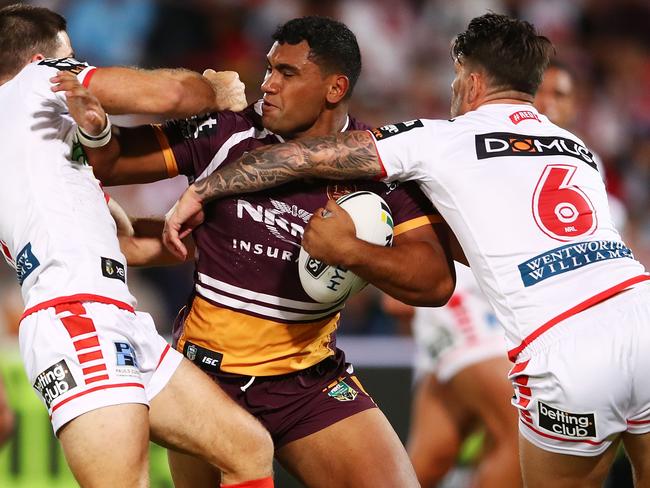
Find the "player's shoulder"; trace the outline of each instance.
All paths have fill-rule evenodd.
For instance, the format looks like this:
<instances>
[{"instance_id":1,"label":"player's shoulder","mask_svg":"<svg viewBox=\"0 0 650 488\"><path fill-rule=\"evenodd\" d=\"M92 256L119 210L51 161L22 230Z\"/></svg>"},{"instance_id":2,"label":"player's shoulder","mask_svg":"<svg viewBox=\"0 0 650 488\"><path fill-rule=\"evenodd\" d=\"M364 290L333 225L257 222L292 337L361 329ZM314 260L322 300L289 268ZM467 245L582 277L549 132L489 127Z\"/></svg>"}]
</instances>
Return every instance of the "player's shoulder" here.
<instances>
[{"instance_id":1,"label":"player's shoulder","mask_svg":"<svg viewBox=\"0 0 650 488\"><path fill-rule=\"evenodd\" d=\"M39 61L33 64L41 70L46 69L71 72L72 74L77 75L90 66L86 63L71 57L67 58L52 58Z\"/></svg>"},{"instance_id":2,"label":"player's shoulder","mask_svg":"<svg viewBox=\"0 0 650 488\"><path fill-rule=\"evenodd\" d=\"M261 130L261 121L255 112L253 105L251 105L241 112L225 111L213 112L205 114L197 115L184 119L175 120L166 122L164 126L165 130L179 133L183 139L202 139L209 137L220 139L227 138L235 134L252 130Z\"/></svg>"}]
</instances>

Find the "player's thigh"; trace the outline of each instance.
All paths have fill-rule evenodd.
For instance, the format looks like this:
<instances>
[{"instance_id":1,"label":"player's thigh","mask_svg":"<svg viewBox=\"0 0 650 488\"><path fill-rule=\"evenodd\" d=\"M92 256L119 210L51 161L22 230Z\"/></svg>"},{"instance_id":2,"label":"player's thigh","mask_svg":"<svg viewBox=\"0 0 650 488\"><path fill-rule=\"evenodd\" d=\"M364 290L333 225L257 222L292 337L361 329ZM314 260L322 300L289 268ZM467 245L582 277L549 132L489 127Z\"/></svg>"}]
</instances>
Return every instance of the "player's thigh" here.
<instances>
[{"instance_id":1,"label":"player's thigh","mask_svg":"<svg viewBox=\"0 0 650 488\"><path fill-rule=\"evenodd\" d=\"M577 456L552 452L538 447L520 435L519 442L522 476L526 488L588 488L601 487L616 454L618 442L614 442L602 453L596 456Z\"/></svg>"},{"instance_id":2,"label":"player's thigh","mask_svg":"<svg viewBox=\"0 0 650 488\"><path fill-rule=\"evenodd\" d=\"M470 419L465 407L454 401L447 384L440 384L433 374L425 374L419 380L415 389L411 413L411 420L407 445L407 450L420 479L420 472L433 470L437 472L445 472L456 460L464 436L465 426L469 423Z\"/></svg>"},{"instance_id":3,"label":"player's thigh","mask_svg":"<svg viewBox=\"0 0 650 488\"><path fill-rule=\"evenodd\" d=\"M269 434L256 419L240 407L229 397L205 374L184 358L169 381L159 394L151 400L150 419L152 437L154 441L179 451L198 456L226 472L239 471L248 465L259 465L261 473L251 473L251 480L270 475L273 447Z\"/></svg>"},{"instance_id":4,"label":"player's thigh","mask_svg":"<svg viewBox=\"0 0 650 488\"><path fill-rule=\"evenodd\" d=\"M371 408L337 422L317 432L287 444L276 452L276 456L283 466L295 475L309 488L383 488L406 488L419 486L414 472L405 450L389 422L378 408Z\"/></svg>"},{"instance_id":5,"label":"player's thigh","mask_svg":"<svg viewBox=\"0 0 650 488\"><path fill-rule=\"evenodd\" d=\"M85 488L112 488L118 486L141 487L148 486L148 453L149 445L148 412L146 405L133 403L105 407L90 411L75 418L59 430L58 434L67 462L80 485Z\"/></svg>"},{"instance_id":6,"label":"player's thigh","mask_svg":"<svg viewBox=\"0 0 650 488\"><path fill-rule=\"evenodd\" d=\"M460 371L449 381L449 386L456 401L477 416L486 427L491 438L497 442L506 443L511 443L513 447L517 445L518 430L517 411L511 404L513 389L507 375L511 364L505 356L488 358L470 365Z\"/></svg>"},{"instance_id":7,"label":"player's thigh","mask_svg":"<svg viewBox=\"0 0 650 488\"><path fill-rule=\"evenodd\" d=\"M622 437L625 449L630 459L634 472L635 486L640 487L646 487L650 486L650 433L640 434L636 434L624 433Z\"/></svg>"},{"instance_id":8,"label":"player's thigh","mask_svg":"<svg viewBox=\"0 0 650 488\"><path fill-rule=\"evenodd\" d=\"M219 487L221 480L221 473L214 467L208 463L194 456L177 452L178 451L168 450L168 460L173 482L175 488Z\"/></svg>"}]
</instances>

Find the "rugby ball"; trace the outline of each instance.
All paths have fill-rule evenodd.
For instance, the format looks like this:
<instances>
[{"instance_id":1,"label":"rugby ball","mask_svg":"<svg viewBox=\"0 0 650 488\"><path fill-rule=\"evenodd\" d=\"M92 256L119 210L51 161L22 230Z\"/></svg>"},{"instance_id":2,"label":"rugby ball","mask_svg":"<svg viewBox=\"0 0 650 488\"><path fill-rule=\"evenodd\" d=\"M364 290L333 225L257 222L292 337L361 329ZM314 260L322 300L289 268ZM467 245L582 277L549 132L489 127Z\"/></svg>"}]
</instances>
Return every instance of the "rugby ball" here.
<instances>
[{"instance_id":1,"label":"rugby ball","mask_svg":"<svg viewBox=\"0 0 650 488\"><path fill-rule=\"evenodd\" d=\"M336 303L346 299L364 288L367 283L352 272L340 266L331 266L313 258L301 247L298 261L300 281L305 292L314 300L321 303ZM391 246L393 238L393 222L390 209L384 200L377 194L366 191L358 191L346 195L337 199L336 203L348 212L355 226L357 238L380 246Z\"/></svg>"}]
</instances>

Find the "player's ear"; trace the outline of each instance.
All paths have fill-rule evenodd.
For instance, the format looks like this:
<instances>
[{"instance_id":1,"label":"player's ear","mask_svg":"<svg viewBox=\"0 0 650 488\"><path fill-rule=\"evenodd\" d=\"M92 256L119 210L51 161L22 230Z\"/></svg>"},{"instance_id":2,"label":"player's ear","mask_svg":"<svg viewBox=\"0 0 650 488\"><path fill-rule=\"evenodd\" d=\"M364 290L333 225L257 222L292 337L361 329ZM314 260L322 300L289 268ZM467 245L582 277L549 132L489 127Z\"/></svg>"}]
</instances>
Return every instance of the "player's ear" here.
<instances>
[{"instance_id":1,"label":"player's ear","mask_svg":"<svg viewBox=\"0 0 650 488\"><path fill-rule=\"evenodd\" d=\"M347 76L340 74L331 75L331 80L326 98L328 103L335 104L339 102L344 99L349 89L349 80Z\"/></svg>"},{"instance_id":2,"label":"player's ear","mask_svg":"<svg viewBox=\"0 0 650 488\"><path fill-rule=\"evenodd\" d=\"M32 56L30 60L30 63L37 61L41 61L45 59L45 57L43 54L39 53L37 53Z\"/></svg>"},{"instance_id":3,"label":"player's ear","mask_svg":"<svg viewBox=\"0 0 650 488\"><path fill-rule=\"evenodd\" d=\"M485 82L484 77L481 73L473 71L469 74L466 93L467 101L470 106L474 107L481 97L483 96L485 87Z\"/></svg>"}]
</instances>

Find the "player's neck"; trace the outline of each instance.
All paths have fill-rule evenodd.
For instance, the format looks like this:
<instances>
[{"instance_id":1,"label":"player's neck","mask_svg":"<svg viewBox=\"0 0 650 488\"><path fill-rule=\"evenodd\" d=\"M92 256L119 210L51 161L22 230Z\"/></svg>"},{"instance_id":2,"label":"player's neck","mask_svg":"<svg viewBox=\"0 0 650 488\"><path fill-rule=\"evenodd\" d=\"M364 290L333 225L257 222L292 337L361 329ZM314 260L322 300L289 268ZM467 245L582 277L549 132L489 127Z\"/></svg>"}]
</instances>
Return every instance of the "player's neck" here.
<instances>
[{"instance_id":1,"label":"player's neck","mask_svg":"<svg viewBox=\"0 0 650 488\"><path fill-rule=\"evenodd\" d=\"M490 104L519 104L532 105L534 98L532 95L522 92L514 90L496 90L492 91L488 91L481 99L476 108L479 106Z\"/></svg>"},{"instance_id":2,"label":"player's neck","mask_svg":"<svg viewBox=\"0 0 650 488\"><path fill-rule=\"evenodd\" d=\"M347 103L346 105L337 106L335 109L325 109L319 116L315 123L306 130L292 135L292 137L286 137L286 139L295 139L307 137L316 137L335 134L344 130L348 121Z\"/></svg>"}]
</instances>

